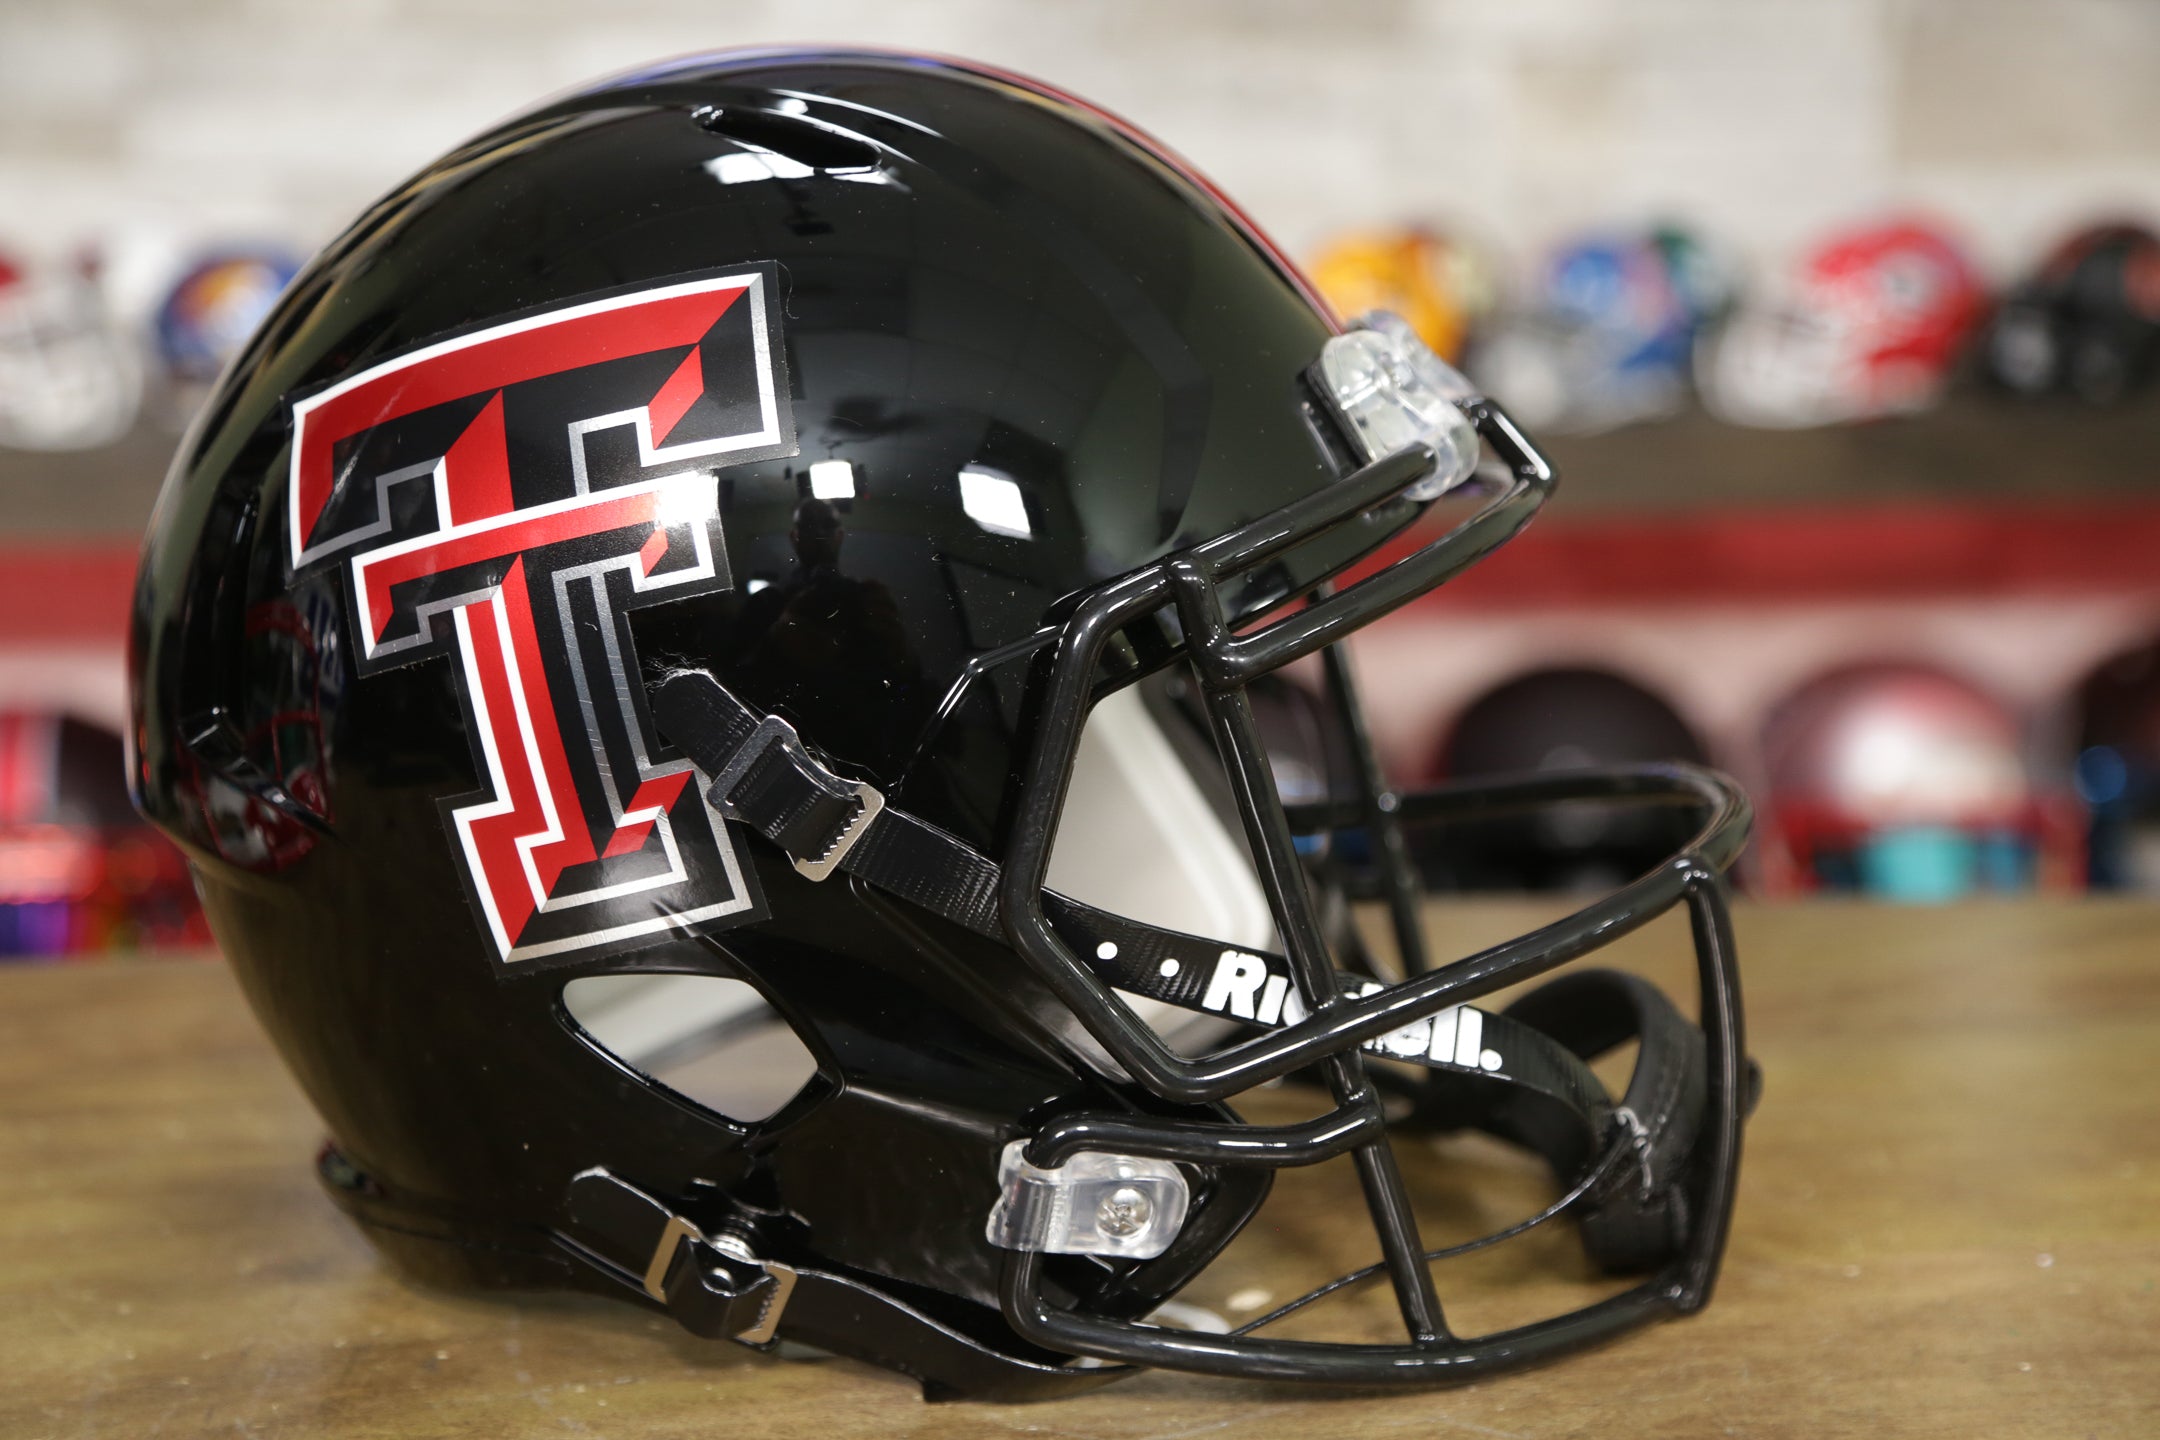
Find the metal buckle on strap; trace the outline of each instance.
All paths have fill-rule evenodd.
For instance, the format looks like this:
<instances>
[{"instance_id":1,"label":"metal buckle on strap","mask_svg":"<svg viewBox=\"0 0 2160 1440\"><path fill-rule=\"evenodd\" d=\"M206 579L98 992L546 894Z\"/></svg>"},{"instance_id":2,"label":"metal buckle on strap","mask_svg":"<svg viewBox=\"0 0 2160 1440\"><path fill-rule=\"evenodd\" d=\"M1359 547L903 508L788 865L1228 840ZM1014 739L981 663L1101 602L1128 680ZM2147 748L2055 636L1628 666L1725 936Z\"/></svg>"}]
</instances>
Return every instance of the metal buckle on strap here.
<instances>
[{"instance_id":1,"label":"metal buckle on strap","mask_svg":"<svg viewBox=\"0 0 2160 1440\"><path fill-rule=\"evenodd\" d=\"M1614 1107L1613 1118L1618 1121L1636 1158L1639 1171L1638 1199L1647 1200L1656 1186L1651 1161L1651 1138L1646 1127L1631 1107L1623 1104Z\"/></svg>"},{"instance_id":2,"label":"metal buckle on strap","mask_svg":"<svg viewBox=\"0 0 2160 1440\"><path fill-rule=\"evenodd\" d=\"M798 1279L794 1268L757 1257L739 1237L727 1234L709 1236L679 1215L670 1214L659 1236L642 1280L645 1291L655 1300L667 1304L666 1279L683 1239L700 1242L738 1261L759 1267L775 1284L751 1325L732 1336L738 1342L755 1345L772 1341Z\"/></svg>"},{"instance_id":3,"label":"metal buckle on strap","mask_svg":"<svg viewBox=\"0 0 2160 1440\"><path fill-rule=\"evenodd\" d=\"M870 784L836 775L810 755L794 728L777 714L764 716L714 779L710 793L726 812L734 813L731 802L734 791L755 764L772 748L777 748L801 777L831 798L856 802L855 813L817 856L806 858L790 856L794 868L807 879L823 882L840 865L885 806L883 794Z\"/></svg>"},{"instance_id":4,"label":"metal buckle on strap","mask_svg":"<svg viewBox=\"0 0 2160 1440\"><path fill-rule=\"evenodd\" d=\"M823 856L815 860L791 857L794 868L808 880L821 881L829 877L849 853L884 807L882 793L864 782L842 782L853 784L860 807L857 813L828 848Z\"/></svg>"}]
</instances>

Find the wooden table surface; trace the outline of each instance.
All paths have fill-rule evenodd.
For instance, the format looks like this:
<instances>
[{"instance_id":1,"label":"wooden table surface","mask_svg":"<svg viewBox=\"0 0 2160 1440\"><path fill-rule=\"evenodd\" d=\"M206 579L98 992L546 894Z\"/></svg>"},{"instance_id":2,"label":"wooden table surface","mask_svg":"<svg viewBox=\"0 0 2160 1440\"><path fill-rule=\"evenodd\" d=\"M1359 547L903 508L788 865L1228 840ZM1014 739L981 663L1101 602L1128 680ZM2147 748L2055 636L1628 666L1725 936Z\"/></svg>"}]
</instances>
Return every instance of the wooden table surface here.
<instances>
[{"instance_id":1,"label":"wooden table surface","mask_svg":"<svg viewBox=\"0 0 2160 1440\"><path fill-rule=\"evenodd\" d=\"M1559 1365L1455 1391L1343 1396L1154 1373L1069 1401L1023 1406L925 1405L908 1382L848 1361L770 1358L693 1338L633 1307L580 1296L472 1297L419 1291L394 1278L316 1190L309 1163L317 1127L217 964L167 961L0 971L0 1437L364 1435L413 1437L1019 1434L1128 1440L1206 1435L1717 1436L2160 1436L2160 905L2032 901L1914 911L1837 904L1740 911L1752 1048L1768 1074L1765 1101L1750 1129L1738 1217L1718 1296L1703 1316L1650 1329ZM1374 1254L1346 1184L1319 1172L1296 1182L1196 1291L1197 1302L1243 1314ZM1458 1326L1484 1329L1598 1293L1564 1225L1439 1269ZM1432 1244L1537 1207L1544 1182L1500 1147L1448 1140L1405 1154ZM1435 912L1435 932L1455 947L1518 932L1539 912L1526 904L1481 904ZM1628 963L1671 982L1685 976L1684 935L1663 923L1619 948ZM1309 1333L1378 1336L1391 1309L1384 1289L1316 1312Z\"/></svg>"}]
</instances>

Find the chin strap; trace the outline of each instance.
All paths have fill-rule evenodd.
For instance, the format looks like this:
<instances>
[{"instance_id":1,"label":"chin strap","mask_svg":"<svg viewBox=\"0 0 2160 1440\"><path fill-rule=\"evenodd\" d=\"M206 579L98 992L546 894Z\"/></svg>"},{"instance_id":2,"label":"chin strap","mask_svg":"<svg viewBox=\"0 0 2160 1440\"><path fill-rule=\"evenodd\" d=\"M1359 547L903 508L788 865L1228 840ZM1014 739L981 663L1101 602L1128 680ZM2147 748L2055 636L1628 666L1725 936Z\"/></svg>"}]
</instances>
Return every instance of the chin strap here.
<instances>
[{"instance_id":1,"label":"chin strap","mask_svg":"<svg viewBox=\"0 0 2160 1440\"><path fill-rule=\"evenodd\" d=\"M1704 1036L1654 985L1617 972L1592 970L1564 974L1495 1013L1460 1004L1364 1043L1367 1052L1427 1070L1415 1092L1417 1121L1438 1128L1476 1128L1523 1145L1545 1157L1564 1186L1576 1183L1623 1135L1636 1160L1617 1166L1582 1201L1584 1242L1594 1260L1610 1270L1648 1270L1679 1253L1687 1236L1689 1161L1701 1123L1707 1085ZM837 775L811 755L786 720L752 711L704 671L681 669L661 683L652 703L659 728L712 779L709 798L725 815L782 848L805 877L820 881L842 871L982 935L1001 940L997 864L949 833L886 803L875 787ZM1131 994L1265 1028L1294 1024L1309 1013L1286 958L1141 924L1046 890L1042 907L1052 927L1106 984ZM1629 1039L1640 1042L1635 1072L1617 1107L1586 1063ZM1380 984L1342 974L1344 994L1372 994Z\"/></svg>"},{"instance_id":2,"label":"chin strap","mask_svg":"<svg viewBox=\"0 0 2160 1440\"><path fill-rule=\"evenodd\" d=\"M869 1361L918 1378L928 1399L965 1397L1001 1401L1052 1398L1103 1384L1129 1373L1126 1366L1071 1367L1065 1357L1006 1337L971 1334L961 1322L938 1318L879 1285L828 1269L792 1267L758 1257L741 1236L705 1231L658 1199L601 1167L572 1177L556 1239L564 1249L599 1273L654 1300L692 1333L767 1350L774 1348L783 1327L789 1340Z\"/></svg>"}]
</instances>

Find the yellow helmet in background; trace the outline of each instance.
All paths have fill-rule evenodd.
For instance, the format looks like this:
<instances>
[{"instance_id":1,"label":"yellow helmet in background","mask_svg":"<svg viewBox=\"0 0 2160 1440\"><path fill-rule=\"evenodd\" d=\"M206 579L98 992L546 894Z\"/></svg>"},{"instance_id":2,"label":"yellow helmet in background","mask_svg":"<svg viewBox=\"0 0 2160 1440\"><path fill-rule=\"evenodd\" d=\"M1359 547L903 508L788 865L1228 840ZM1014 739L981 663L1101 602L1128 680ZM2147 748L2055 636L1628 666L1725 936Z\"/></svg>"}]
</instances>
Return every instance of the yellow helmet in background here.
<instances>
[{"instance_id":1,"label":"yellow helmet in background","mask_svg":"<svg viewBox=\"0 0 2160 1440\"><path fill-rule=\"evenodd\" d=\"M1494 303L1492 270L1475 251L1450 238L1420 227L1348 233L1322 250L1310 265L1310 277L1344 320L1374 310L1388 310L1400 315L1435 352L1452 362L1460 359L1471 330Z\"/></svg>"}]
</instances>

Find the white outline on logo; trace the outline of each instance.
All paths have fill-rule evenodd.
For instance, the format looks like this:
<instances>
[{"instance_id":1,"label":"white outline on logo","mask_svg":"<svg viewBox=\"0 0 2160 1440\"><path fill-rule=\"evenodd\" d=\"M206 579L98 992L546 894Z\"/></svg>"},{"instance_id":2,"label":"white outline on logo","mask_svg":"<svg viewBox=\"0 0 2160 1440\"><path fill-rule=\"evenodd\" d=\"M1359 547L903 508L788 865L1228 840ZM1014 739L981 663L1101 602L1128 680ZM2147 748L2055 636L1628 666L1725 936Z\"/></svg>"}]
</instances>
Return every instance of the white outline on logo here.
<instances>
[{"instance_id":1,"label":"white outline on logo","mask_svg":"<svg viewBox=\"0 0 2160 1440\"><path fill-rule=\"evenodd\" d=\"M578 495L588 493L584 436L628 424L635 428L641 467L777 444L782 438L768 329L764 274L751 272L663 287L561 309L428 346L351 377L294 405L292 450L288 478L289 541L295 570L391 528L387 490L402 481L430 475L438 526L451 514L442 459L375 476L377 520L306 549L299 499L307 420L316 409L362 385L480 344L598 314L695 294L740 288L750 300L755 368L760 409L760 429L754 432L664 447L654 445L648 405L583 420L570 425L572 467ZM354 457L346 471L334 476L329 494L334 497L351 482Z\"/></svg>"}]
</instances>

